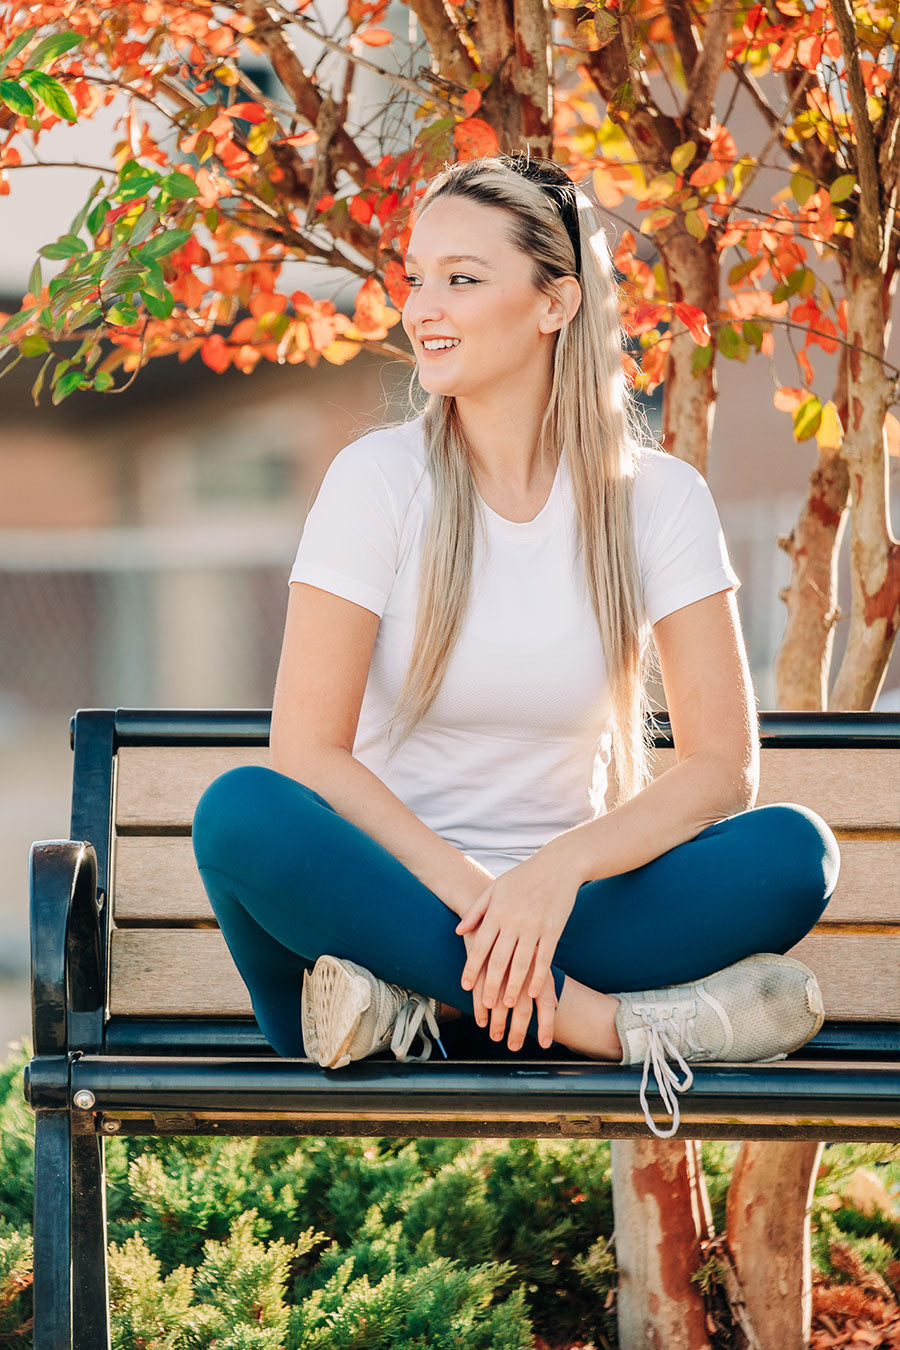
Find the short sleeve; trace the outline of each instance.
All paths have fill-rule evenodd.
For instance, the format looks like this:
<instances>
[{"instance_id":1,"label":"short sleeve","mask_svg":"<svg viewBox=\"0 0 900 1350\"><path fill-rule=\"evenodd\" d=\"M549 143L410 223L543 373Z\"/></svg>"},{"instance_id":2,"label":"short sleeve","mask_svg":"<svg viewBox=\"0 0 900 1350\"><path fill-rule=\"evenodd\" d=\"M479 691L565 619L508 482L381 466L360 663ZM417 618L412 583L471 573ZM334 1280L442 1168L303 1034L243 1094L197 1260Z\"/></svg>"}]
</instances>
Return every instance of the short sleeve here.
<instances>
[{"instance_id":1,"label":"short sleeve","mask_svg":"<svg viewBox=\"0 0 900 1350\"><path fill-rule=\"evenodd\" d=\"M384 469L370 448L355 443L340 451L330 465L305 522L289 582L304 582L357 603L381 617L396 576L399 534L396 507Z\"/></svg>"},{"instance_id":2,"label":"short sleeve","mask_svg":"<svg viewBox=\"0 0 900 1350\"><path fill-rule=\"evenodd\" d=\"M716 505L704 477L692 466L661 451L648 452L636 478L634 502L635 528L647 619L650 625L681 607L720 591L741 586L731 565Z\"/></svg>"}]
</instances>

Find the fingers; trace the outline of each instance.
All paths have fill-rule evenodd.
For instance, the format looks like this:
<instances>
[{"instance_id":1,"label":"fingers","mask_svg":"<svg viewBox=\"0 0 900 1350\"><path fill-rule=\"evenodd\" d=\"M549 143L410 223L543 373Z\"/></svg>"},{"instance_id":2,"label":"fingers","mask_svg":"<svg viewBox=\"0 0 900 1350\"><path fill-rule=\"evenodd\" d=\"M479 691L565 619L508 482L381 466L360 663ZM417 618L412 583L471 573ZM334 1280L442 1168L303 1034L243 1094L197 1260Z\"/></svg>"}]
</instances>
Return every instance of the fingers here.
<instances>
[{"instance_id":1,"label":"fingers","mask_svg":"<svg viewBox=\"0 0 900 1350\"><path fill-rule=\"evenodd\" d=\"M555 1019L557 1000L554 982L552 976L548 974L535 1000L535 1004L538 1026L538 1039L541 1046L546 1049L552 1045L554 1037Z\"/></svg>"},{"instance_id":2,"label":"fingers","mask_svg":"<svg viewBox=\"0 0 900 1350\"><path fill-rule=\"evenodd\" d=\"M461 981L462 988L468 990L473 989L477 978L489 956L497 934L496 925L487 922L480 924L476 933L467 943L467 959L462 972Z\"/></svg>"},{"instance_id":3,"label":"fingers","mask_svg":"<svg viewBox=\"0 0 900 1350\"><path fill-rule=\"evenodd\" d=\"M510 1016L508 1039L508 1046L511 1051L517 1051L522 1048L531 1018L534 1004L531 998L523 993L519 998Z\"/></svg>"},{"instance_id":4,"label":"fingers","mask_svg":"<svg viewBox=\"0 0 900 1350\"><path fill-rule=\"evenodd\" d=\"M477 1025L483 1028L487 1027L489 1018L489 1011L484 1005L483 1001L484 979L483 969L478 976L472 991L473 1005L473 1011Z\"/></svg>"},{"instance_id":5,"label":"fingers","mask_svg":"<svg viewBox=\"0 0 900 1350\"><path fill-rule=\"evenodd\" d=\"M539 992L550 978L552 984L550 973L551 964L555 951L555 945L550 944L545 938L541 938L537 946L531 977L528 982L528 993L533 998L537 998Z\"/></svg>"},{"instance_id":6,"label":"fingers","mask_svg":"<svg viewBox=\"0 0 900 1350\"><path fill-rule=\"evenodd\" d=\"M489 906L492 892L489 886L465 914L460 921L455 930L458 935L463 935L474 930L481 921Z\"/></svg>"},{"instance_id":7,"label":"fingers","mask_svg":"<svg viewBox=\"0 0 900 1350\"><path fill-rule=\"evenodd\" d=\"M515 936L504 935L501 930L495 938L487 965L486 973L484 999L486 1006L493 1008L501 1002L501 992L508 977L509 968L516 946Z\"/></svg>"},{"instance_id":8,"label":"fingers","mask_svg":"<svg viewBox=\"0 0 900 1350\"><path fill-rule=\"evenodd\" d=\"M533 941L523 936L517 944L510 963L506 981L504 1000L507 1007L512 1008L518 1004L520 994L526 991L524 987L534 966L535 948ZM533 979L528 982L534 987L534 992L530 987L527 991L528 998L533 998L538 986Z\"/></svg>"}]
</instances>

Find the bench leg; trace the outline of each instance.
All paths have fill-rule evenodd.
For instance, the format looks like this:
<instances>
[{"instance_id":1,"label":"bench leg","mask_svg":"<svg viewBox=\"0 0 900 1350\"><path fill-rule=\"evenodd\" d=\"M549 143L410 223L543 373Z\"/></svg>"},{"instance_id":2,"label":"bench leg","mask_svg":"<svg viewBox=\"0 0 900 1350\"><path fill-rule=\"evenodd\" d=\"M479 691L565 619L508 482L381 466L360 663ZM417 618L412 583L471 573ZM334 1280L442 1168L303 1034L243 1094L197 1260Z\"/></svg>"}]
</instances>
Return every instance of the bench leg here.
<instances>
[{"instance_id":1,"label":"bench leg","mask_svg":"<svg viewBox=\"0 0 900 1350\"><path fill-rule=\"evenodd\" d=\"M73 1203L71 1223L74 1350L109 1350L110 1340L104 1140L102 1136L91 1133L74 1135L72 1139L72 1187Z\"/></svg>"},{"instance_id":2,"label":"bench leg","mask_svg":"<svg viewBox=\"0 0 900 1350\"><path fill-rule=\"evenodd\" d=\"M71 1246L70 1229L71 1159L71 1130L69 1114L63 1110L37 1110L35 1123L34 1236L34 1350L72 1350Z\"/></svg>"}]
</instances>

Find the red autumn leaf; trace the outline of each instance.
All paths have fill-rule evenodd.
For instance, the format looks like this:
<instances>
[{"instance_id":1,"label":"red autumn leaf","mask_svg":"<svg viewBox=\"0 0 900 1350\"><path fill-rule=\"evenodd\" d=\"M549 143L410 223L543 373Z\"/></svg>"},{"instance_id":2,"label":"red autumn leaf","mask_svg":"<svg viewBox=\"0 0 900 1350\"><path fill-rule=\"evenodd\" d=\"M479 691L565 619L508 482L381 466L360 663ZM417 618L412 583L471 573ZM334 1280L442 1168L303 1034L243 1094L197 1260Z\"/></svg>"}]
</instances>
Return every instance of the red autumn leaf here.
<instances>
[{"instance_id":1,"label":"red autumn leaf","mask_svg":"<svg viewBox=\"0 0 900 1350\"><path fill-rule=\"evenodd\" d=\"M401 264L393 260L387 263L384 269L384 281L385 287L392 303L399 311L405 303L409 293L409 284L404 280L405 272Z\"/></svg>"},{"instance_id":2,"label":"red autumn leaf","mask_svg":"<svg viewBox=\"0 0 900 1350\"><path fill-rule=\"evenodd\" d=\"M462 102L463 109L467 117L471 117L476 112L480 105L482 100L482 96L480 91L476 89L470 89L463 95Z\"/></svg>"},{"instance_id":3,"label":"red autumn leaf","mask_svg":"<svg viewBox=\"0 0 900 1350\"><path fill-rule=\"evenodd\" d=\"M499 144L496 133L490 125L481 118L471 117L457 123L454 129L453 138L459 159L463 161L499 154Z\"/></svg>"},{"instance_id":4,"label":"red autumn leaf","mask_svg":"<svg viewBox=\"0 0 900 1350\"><path fill-rule=\"evenodd\" d=\"M393 36L389 29L382 28L372 28L355 34L361 41L370 46L382 46L387 45L392 41Z\"/></svg>"},{"instance_id":5,"label":"red autumn leaf","mask_svg":"<svg viewBox=\"0 0 900 1350\"><path fill-rule=\"evenodd\" d=\"M226 116L247 121L253 124L258 124L266 120L267 113L257 102L240 102L224 110Z\"/></svg>"},{"instance_id":6,"label":"red autumn leaf","mask_svg":"<svg viewBox=\"0 0 900 1350\"><path fill-rule=\"evenodd\" d=\"M252 315L259 317L268 314L276 314L284 312L287 306L287 297L279 292L264 292L256 293L250 300L249 308Z\"/></svg>"},{"instance_id":7,"label":"red autumn leaf","mask_svg":"<svg viewBox=\"0 0 900 1350\"><path fill-rule=\"evenodd\" d=\"M231 361L231 355L224 339L220 334L213 334L204 341L200 350L202 359L206 365L218 373L222 373L229 365Z\"/></svg>"},{"instance_id":8,"label":"red autumn leaf","mask_svg":"<svg viewBox=\"0 0 900 1350\"><path fill-rule=\"evenodd\" d=\"M797 361L801 368L805 380L808 386L812 386L815 376L813 367L805 351L801 350L796 355Z\"/></svg>"},{"instance_id":9,"label":"red autumn leaf","mask_svg":"<svg viewBox=\"0 0 900 1350\"><path fill-rule=\"evenodd\" d=\"M323 212L334 206L335 202L335 196L327 194L319 198L315 205L316 205L316 211Z\"/></svg>"},{"instance_id":10,"label":"red autumn leaf","mask_svg":"<svg viewBox=\"0 0 900 1350\"><path fill-rule=\"evenodd\" d=\"M349 204L349 213L351 217L360 223L366 225L371 221L373 210L371 202L366 198L357 196L350 199Z\"/></svg>"},{"instance_id":11,"label":"red autumn leaf","mask_svg":"<svg viewBox=\"0 0 900 1350\"><path fill-rule=\"evenodd\" d=\"M688 329L694 341L701 347L709 345L711 337L707 322L707 317L699 307L682 302L677 302L673 304L673 311Z\"/></svg>"}]
</instances>

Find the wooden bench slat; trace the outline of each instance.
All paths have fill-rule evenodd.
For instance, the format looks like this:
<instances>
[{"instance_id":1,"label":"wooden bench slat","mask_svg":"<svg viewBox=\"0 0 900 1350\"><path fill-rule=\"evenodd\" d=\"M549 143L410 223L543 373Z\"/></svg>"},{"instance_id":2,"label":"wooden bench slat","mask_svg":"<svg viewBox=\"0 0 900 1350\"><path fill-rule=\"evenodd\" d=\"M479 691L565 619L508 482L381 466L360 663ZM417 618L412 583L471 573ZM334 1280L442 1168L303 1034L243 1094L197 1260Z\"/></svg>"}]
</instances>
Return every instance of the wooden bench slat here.
<instances>
[{"instance_id":1,"label":"wooden bench slat","mask_svg":"<svg viewBox=\"0 0 900 1350\"><path fill-rule=\"evenodd\" d=\"M117 839L114 896L114 915L116 924L211 926L216 923L196 866L190 836L121 836ZM823 916L823 924L900 924L900 835L888 840L845 841L841 845L842 864L838 886Z\"/></svg>"},{"instance_id":2,"label":"wooden bench slat","mask_svg":"<svg viewBox=\"0 0 900 1350\"><path fill-rule=\"evenodd\" d=\"M250 1013L250 1000L219 931L189 930L121 930L113 931L111 944L110 1015L169 1016L189 1015L230 1016ZM900 1020L900 937L893 935L834 935L818 932L808 936L791 952L814 969L821 985L828 1017L834 1020Z\"/></svg>"},{"instance_id":3,"label":"wooden bench slat","mask_svg":"<svg viewBox=\"0 0 900 1350\"><path fill-rule=\"evenodd\" d=\"M760 804L784 801L804 804L826 819L833 828L896 828L900 823L900 751L888 749L825 748L815 749L775 749L762 752ZM258 747L123 747L118 751L116 816L117 828L133 832L188 831L199 795L217 775L238 764L268 764L268 750ZM658 758L657 773L661 773L674 762L674 751L662 751Z\"/></svg>"}]
</instances>

